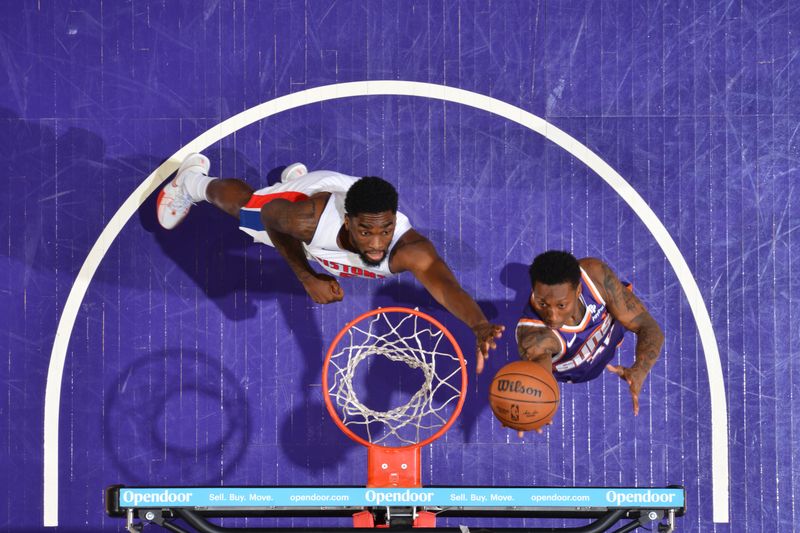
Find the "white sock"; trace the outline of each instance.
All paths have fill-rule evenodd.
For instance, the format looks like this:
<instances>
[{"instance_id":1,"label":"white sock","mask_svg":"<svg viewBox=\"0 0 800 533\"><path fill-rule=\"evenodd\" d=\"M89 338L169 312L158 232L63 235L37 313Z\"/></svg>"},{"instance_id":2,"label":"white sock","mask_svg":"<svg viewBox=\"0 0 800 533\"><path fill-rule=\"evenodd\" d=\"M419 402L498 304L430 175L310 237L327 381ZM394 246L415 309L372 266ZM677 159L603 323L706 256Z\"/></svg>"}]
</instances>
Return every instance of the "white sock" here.
<instances>
[{"instance_id":1,"label":"white sock","mask_svg":"<svg viewBox=\"0 0 800 533\"><path fill-rule=\"evenodd\" d=\"M184 187L189 194L193 202L207 201L206 192L209 183L215 179L199 172L189 172L184 178Z\"/></svg>"}]
</instances>

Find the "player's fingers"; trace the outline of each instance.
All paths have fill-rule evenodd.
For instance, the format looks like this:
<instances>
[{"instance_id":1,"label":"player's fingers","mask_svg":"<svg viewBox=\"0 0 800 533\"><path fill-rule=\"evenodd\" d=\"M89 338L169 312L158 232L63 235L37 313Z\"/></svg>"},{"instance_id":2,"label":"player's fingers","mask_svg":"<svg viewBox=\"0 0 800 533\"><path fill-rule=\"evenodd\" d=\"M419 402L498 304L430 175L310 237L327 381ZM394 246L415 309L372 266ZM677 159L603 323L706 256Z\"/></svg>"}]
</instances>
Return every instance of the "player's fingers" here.
<instances>
[{"instance_id":1,"label":"player's fingers","mask_svg":"<svg viewBox=\"0 0 800 533\"><path fill-rule=\"evenodd\" d=\"M623 376L625 374L624 373L621 366L618 367L610 364L606 365L607 370L619 376Z\"/></svg>"},{"instance_id":2,"label":"player's fingers","mask_svg":"<svg viewBox=\"0 0 800 533\"><path fill-rule=\"evenodd\" d=\"M520 439L524 438L524 431L518 431L518 436Z\"/></svg>"},{"instance_id":3,"label":"player's fingers","mask_svg":"<svg viewBox=\"0 0 800 533\"><path fill-rule=\"evenodd\" d=\"M343 299L343 294L341 291L337 293L332 286L329 286L329 291L326 293L321 295L323 302L321 303L332 303L340 301Z\"/></svg>"},{"instance_id":4,"label":"player's fingers","mask_svg":"<svg viewBox=\"0 0 800 533\"><path fill-rule=\"evenodd\" d=\"M633 409L635 417L636 416L638 416L639 412L639 402L638 393L632 391Z\"/></svg>"},{"instance_id":5,"label":"player's fingers","mask_svg":"<svg viewBox=\"0 0 800 533\"><path fill-rule=\"evenodd\" d=\"M492 348L490 340L484 339L478 343L478 351L479 355L485 359L488 358L490 348Z\"/></svg>"}]
</instances>

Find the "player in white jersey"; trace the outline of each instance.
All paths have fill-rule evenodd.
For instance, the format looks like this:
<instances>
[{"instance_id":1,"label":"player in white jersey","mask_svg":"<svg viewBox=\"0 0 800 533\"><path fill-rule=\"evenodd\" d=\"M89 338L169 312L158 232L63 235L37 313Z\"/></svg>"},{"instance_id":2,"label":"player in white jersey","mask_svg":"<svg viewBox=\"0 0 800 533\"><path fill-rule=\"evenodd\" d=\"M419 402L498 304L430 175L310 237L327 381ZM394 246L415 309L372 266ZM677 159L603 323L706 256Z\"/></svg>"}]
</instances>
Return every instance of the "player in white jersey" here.
<instances>
[{"instance_id":1,"label":"player in white jersey","mask_svg":"<svg viewBox=\"0 0 800 533\"><path fill-rule=\"evenodd\" d=\"M355 178L331 171L308 172L304 165L296 163L286 168L281 175L281 183L256 191L243 180L209 177L210 161L201 154L192 154L185 159L172 181L163 188L157 200L157 218L164 228L172 229L185 218L192 204L205 200L240 220L240 228L259 242L274 246L287 262L314 302L325 304L342 300L345 293L334 276L378 278L410 271L439 303L471 328L476 337L477 364L476 373L482 372L489 350L494 348L505 326L491 324L471 296L464 291L431 242L412 228L406 216L398 212L398 197L393 185L378 177ZM317 261L329 274L317 272L309 265L308 258Z\"/></svg>"}]
</instances>

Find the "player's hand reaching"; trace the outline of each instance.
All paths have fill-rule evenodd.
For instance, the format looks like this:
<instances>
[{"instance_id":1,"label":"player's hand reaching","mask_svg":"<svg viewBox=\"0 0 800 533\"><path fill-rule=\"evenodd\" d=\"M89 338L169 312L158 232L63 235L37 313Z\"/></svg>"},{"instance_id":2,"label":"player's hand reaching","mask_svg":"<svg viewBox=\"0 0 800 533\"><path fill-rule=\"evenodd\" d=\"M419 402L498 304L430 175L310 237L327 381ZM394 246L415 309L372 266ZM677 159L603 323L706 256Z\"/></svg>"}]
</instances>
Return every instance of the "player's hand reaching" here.
<instances>
[{"instance_id":1,"label":"player's hand reaching","mask_svg":"<svg viewBox=\"0 0 800 533\"><path fill-rule=\"evenodd\" d=\"M535 429L534 431L538 434L543 434L546 427L553 424L552 420L545 424L541 427ZM520 430L518 430L518 436L520 439L524 438L526 431Z\"/></svg>"},{"instance_id":2,"label":"player's hand reaching","mask_svg":"<svg viewBox=\"0 0 800 533\"><path fill-rule=\"evenodd\" d=\"M634 415L638 415L639 411L639 395L645 379L647 375L647 371L641 370L635 366L631 367L617 366L610 364L606 365L607 370L617 375L623 380L627 382L629 386L632 398Z\"/></svg>"},{"instance_id":3,"label":"player's hand reaching","mask_svg":"<svg viewBox=\"0 0 800 533\"><path fill-rule=\"evenodd\" d=\"M476 348L477 356L476 373L479 374L483 371L485 361L488 357L490 349L496 349L496 340L501 337L505 327L501 325L492 324L488 322L482 322L471 328L476 338Z\"/></svg>"},{"instance_id":4,"label":"player's hand reaching","mask_svg":"<svg viewBox=\"0 0 800 533\"><path fill-rule=\"evenodd\" d=\"M315 303L325 304L341 301L344 296L343 290L336 279L330 275L318 273L314 273L302 279L301 281L306 291Z\"/></svg>"}]
</instances>

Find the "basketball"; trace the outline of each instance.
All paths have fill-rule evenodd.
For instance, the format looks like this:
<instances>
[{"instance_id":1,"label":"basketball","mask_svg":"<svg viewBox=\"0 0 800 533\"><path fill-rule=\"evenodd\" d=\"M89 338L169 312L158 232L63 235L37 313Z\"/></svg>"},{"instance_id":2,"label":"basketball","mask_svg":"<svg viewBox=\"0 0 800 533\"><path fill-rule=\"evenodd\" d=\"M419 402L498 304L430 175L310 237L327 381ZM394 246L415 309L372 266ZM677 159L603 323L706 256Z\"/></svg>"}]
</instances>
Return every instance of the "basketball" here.
<instances>
[{"instance_id":1,"label":"basketball","mask_svg":"<svg viewBox=\"0 0 800 533\"><path fill-rule=\"evenodd\" d=\"M552 420L559 406L560 396L559 388L552 374L538 364L527 361L515 361L504 366L497 372L490 386L489 401L492 410L497 419L505 426L520 431L536 430Z\"/></svg>"}]
</instances>

